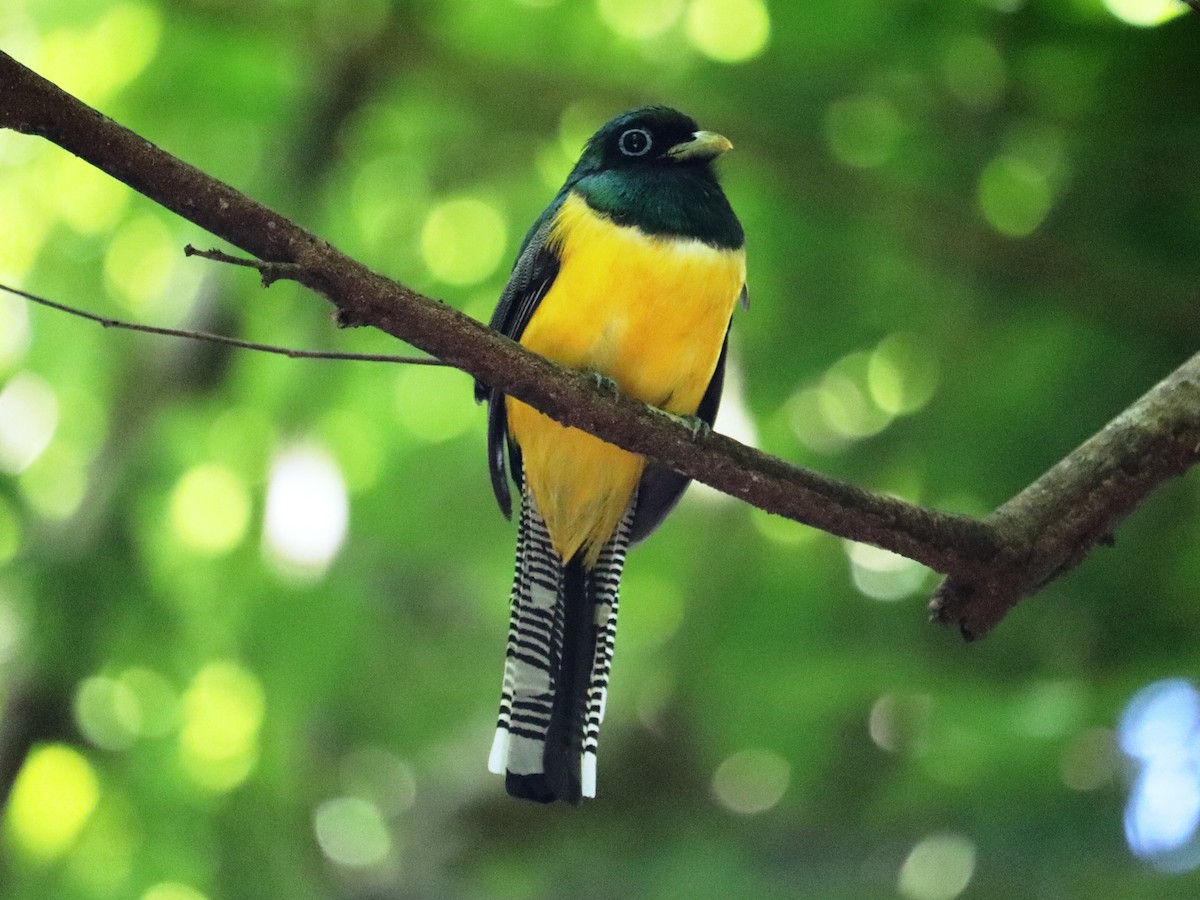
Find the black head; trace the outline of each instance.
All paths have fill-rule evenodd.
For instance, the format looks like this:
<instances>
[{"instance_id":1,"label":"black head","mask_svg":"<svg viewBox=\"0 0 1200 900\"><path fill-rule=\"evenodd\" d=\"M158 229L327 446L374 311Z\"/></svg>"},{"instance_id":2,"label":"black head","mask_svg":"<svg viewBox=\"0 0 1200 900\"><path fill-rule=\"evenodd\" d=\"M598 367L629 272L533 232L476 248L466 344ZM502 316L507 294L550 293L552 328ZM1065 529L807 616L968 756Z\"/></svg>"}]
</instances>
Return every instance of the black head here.
<instances>
[{"instance_id":1,"label":"black head","mask_svg":"<svg viewBox=\"0 0 1200 900\"><path fill-rule=\"evenodd\" d=\"M732 146L726 137L698 129L696 121L668 107L652 106L627 112L604 125L588 142L579 161L568 178L560 197L570 192L581 196L591 208L622 226L633 226L650 235L676 235L697 239L718 247L734 249L741 247L745 236L719 184L712 162Z\"/></svg>"},{"instance_id":2,"label":"black head","mask_svg":"<svg viewBox=\"0 0 1200 900\"><path fill-rule=\"evenodd\" d=\"M662 106L649 106L627 112L608 122L590 138L572 174L575 178L606 170L643 169L650 167L708 166L713 160L732 146L726 138L710 132L701 131L693 119L673 109Z\"/></svg>"}]
</instances>

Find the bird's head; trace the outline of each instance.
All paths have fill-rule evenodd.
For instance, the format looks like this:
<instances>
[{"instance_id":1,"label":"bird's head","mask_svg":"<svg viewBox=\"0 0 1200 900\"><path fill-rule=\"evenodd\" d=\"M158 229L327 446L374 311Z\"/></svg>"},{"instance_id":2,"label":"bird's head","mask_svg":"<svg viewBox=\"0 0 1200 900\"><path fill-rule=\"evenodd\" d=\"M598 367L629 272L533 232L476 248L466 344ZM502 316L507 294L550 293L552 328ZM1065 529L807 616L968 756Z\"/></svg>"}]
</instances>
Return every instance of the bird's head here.
<instances>
[{"instance_id":1,"label":"bird's head","mask_svg":"<svg viewBox=\"0 0 1200 900\"><path fill-rule=\"evenodd\" d=\"M649 106L627 112L609 121L590 138L572 174L576 178L604 171L644 171L648 169L705 166L732 147L730 141L719 134L701 130L693 119L673 109L662 106Z\"/></svg>"},{"instance_id":2,"label":"bird's head","mask_svg":"<svg viewBox=\"0 0 1200 900\"><path fill-rule=\"evenodd\" d=\"M744 234L718 182L713 161L733 146L724 136L699 129L695 120L669 107L648 106L622 114L604 125L587 143L560 196L573 193L582 197L591 209L619 225L635 227L647 235L671 235L699 240L717 247L737 249L743 245Z\"/></svg>"}]
</instances>

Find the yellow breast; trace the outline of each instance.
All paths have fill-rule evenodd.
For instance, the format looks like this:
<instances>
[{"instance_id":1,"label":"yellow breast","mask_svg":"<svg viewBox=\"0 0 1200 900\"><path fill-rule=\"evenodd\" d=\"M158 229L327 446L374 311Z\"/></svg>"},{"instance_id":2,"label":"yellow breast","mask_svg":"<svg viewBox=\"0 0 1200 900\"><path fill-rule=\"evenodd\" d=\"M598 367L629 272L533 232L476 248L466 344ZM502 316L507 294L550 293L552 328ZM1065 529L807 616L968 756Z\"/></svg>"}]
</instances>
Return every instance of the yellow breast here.
<instances>
[{"instance_id":1,"label":"yellow breast","mask_svg":"<svg viewBox=\"0 0 1200 900\"><path fill-rule=\"evenodd\" d=\"M677 414L694 414L712 377L734 305L745 281L744 251L721 250L691 239L647 236L636 228L619 226L593 212L581 197L569 195L557 216L549 239L561 256L560 272L524 331L520 342L531 350L567 366L598 372L614 380L623 392ZM586 565L593 565L605 541L612 535L642 472L646 460L575 429L566 428L512 398L507 400L510 432L522 449L526 478L558 554L566 561L584 547Z\"/></svg>"}]
</instances>

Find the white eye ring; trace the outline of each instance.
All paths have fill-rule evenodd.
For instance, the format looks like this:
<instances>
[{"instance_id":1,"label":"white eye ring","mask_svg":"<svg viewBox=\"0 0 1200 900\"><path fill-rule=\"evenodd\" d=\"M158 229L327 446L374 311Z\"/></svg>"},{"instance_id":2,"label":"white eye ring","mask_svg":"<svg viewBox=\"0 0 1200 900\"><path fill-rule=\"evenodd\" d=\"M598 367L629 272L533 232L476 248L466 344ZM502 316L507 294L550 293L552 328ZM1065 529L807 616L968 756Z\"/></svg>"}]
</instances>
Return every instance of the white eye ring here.
<instances>
[{"instance_id":1,"label":"white eye ring","mask_svg":"<svg viewBox=\"0 0 1200 900\"><path fill-rule=\"evenodd\" d=\"M648 130L639 127L627 130L619 137L618 146L623 155L633 157L640 157L649 152L652 146L652 139Z\"/></svg>"}]
</instances>

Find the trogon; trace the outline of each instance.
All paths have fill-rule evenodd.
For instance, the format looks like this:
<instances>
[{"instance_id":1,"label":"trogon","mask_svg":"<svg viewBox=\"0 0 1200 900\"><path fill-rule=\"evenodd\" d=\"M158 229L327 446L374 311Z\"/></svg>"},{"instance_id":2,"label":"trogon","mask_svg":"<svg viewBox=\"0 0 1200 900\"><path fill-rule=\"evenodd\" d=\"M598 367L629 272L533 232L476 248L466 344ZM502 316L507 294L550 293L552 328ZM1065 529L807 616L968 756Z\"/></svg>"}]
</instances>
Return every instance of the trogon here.
<instances>
[{"instance_id":1,"label":"trogon","mask_svg":"<svg viewBox=\"0 0 1200 900\"><path fill-rule=\"evenodd\" d=\"M530 350L566 366L588 371L618 390L674 414L712 425L722 390L729 324L736 303L746 298L744 232L719 184L713 161L733 145L723 136L699 129L694 119L667 107L650 106L619 115L592 135L561 190L528 232L490 325ZM495 389L477 383L476 399L488 401L488 453L492 487L504 515L512 516L509 475L520 492L519 534L499 720L488 767L506 775L506 789L514 796L541 802L595 797L597 733L603 716L615 635L619 582L628 545L650 535L677 502L690 480L660 464L563 425Z\"/></svg>"}]
</instances>

